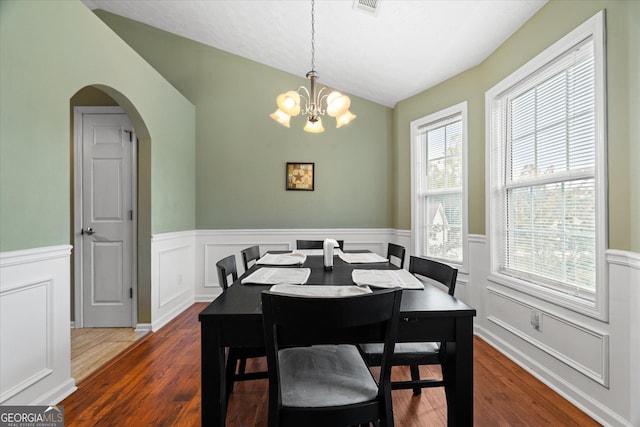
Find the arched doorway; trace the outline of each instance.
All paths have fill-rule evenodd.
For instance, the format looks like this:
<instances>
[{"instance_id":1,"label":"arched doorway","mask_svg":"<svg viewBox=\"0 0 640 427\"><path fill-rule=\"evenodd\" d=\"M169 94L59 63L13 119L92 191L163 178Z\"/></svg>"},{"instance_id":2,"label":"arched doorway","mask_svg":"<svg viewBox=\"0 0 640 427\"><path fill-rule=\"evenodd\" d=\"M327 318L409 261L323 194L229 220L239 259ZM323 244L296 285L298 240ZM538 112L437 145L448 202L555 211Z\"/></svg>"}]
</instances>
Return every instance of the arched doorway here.
<instances>
[{"instance_id":1,"label":"arched doorway","mask_svg":"<svg viewBox=\"0 0 640 427\"><path fill-rule=\"evenodd\" d=\"M71 309L72 327L90 326L113 327L126 326L138 336L148 331L144 325L150 324L150 173L150 142L148 130L137 110L123 94L107 86L93 85L82 88L71 97L71 195L71 240L74 250L71 266ZM120 136L130 138L131 145L124 150L130 159L118 158L118 154L101 152L90 168L86 167L87 156L83 154L82 133L95 134L95 129L108 129L103 120L118 116L125 124L116 124L125 132ZM81 195L92 186L82 185L83 169L93 169L97 163L97 174L107 185L123 176L130 178L126 185L130 205L113 206L119 204L111 197L94 198ZM119 222L128 227L124 234L130 237L128 250L121 235L110 241L106 231ZM118 343L114 348L108 340L100 344L106 353L122 350L123 343L131 339L131 334L125 336L118 332ZM108 213L92 224L87 218L97 205ZM103 287L97 291L93 288L96 275L105 282L115 282L113 289ZM95 260L113 262L102 262L102 272L87 272L86 268L95 264ZM88 301L98 309L98 322L93 318L89 321ZM113 172L126 165L128 161L131 168L122 174ZM121 221L109 221L110 212L123 217ZM83 117L92 117L84 122L98 127L90 129L83 127ZM118 188L106 191L111 196L120 192ZM103 354L93 359L99 362L106 361ZM115 277L125 277L120 284ZM84 181L94 181L94 175ZM95 256L93 260L87 261L91 256ZM107 112L115 114L101 114Z\"/></svg>"}]
</instances>

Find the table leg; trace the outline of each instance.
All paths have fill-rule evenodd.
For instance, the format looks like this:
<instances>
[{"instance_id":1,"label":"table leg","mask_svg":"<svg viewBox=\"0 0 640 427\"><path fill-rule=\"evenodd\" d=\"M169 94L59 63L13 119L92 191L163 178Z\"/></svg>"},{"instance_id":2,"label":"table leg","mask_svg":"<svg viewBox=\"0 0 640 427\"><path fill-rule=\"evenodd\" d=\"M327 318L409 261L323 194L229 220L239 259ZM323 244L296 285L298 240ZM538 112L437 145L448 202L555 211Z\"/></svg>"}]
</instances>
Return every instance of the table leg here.
<instances>
[{"instance_id":1,"label":"table leg","mask_svg":"<svg viewBox=\"0 0 640 427\"><path fill-rule=\"evenodd\" d=\"M221 427L225 426L226 412L225 364L225 354L220 339L220 326L218 322L201 322L201 425L204 427Z\"/></svg>"},{"instance_id":2,"label":"table leg","mask_svg":"<svg viewBox=\"0 0 640 427\"><path fill-rule=\"evenodd\" d=\"M445 392L447 403L448 426L473 426L473 320L470 316L456 319L456 341L446 343L443 364L443 375L445 382Z\"/></svg>"}]
</instances>

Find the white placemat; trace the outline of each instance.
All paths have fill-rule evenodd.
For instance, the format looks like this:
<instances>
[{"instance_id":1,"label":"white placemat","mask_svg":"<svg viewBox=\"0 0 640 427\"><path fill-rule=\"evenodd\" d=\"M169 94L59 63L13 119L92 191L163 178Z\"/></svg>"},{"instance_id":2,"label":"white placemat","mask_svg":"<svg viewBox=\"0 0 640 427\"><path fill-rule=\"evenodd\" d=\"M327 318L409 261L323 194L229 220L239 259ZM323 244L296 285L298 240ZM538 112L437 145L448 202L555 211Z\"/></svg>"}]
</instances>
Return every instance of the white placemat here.
<instances>
[{"instance_id":1,"label":"white placemat","mask_svg":"<svg viewBox=\"0 0 640 427\"><path fill-rule=\"evenodd\" d=\"M323 255L323 249L297 249L292 253L298 253L310 256L321 255Z\"/></svg>"},{"instance_id":2,"label":"white placemat","mask_svg":"<svg viewBox=\"0 0 640 427\"><path fill-rule=\"evenodd\" d=\"M371 289L367 286L360 286L320 285L297 285L279 284L271 287L270 292L286 295L291 295L326 298L335 298L352 296L372 293Z\"/></svg>"},{"instance_id":3,"label":"white placemat","mask_svg":"<svg viewBox=\"0 0 640 427\"><path fill-rule=\"evenodd\" d=\"M320 256L324 255L323 249L297 249L292 253L297 253L306 255L311 256ZM334 248L334 255L338 255L343 252L339 249L339 248L335 247L337 248Z\"/></svg>"},{"instance_id":4,"label":"white placemat","mask_svg":"<svg viewBox=\"0 0 640 427\"><path fill-rule=\"evenodd\" d=\"M369 286L379 288L390 288L399 287L407 289L424 289L424 285L414 276L406 270L380 270L354 269L352 272L352 279L354 283L360 286L368 285Z\"/></svg>"},{"instance_id":5,"label":"white placemat","mask_svg":"<svg viewBox=\"0 0 640 427\"><path fill-rule=\"evenodd\" d=\"M384 263L388 261L387 259L375 253L368 252L366 253L346 253L342 252L338 255L343 261L351 264L360 263Z\"/></svg>"},{"instance_id":6,"label":"white placemat","mask_svg":"<svg viewBox=\"0 0 640 427\"><path fill-rule=\"evenodd\" d=\"M307 256L304 254L296 252L288 253L276 254L268 253L255 262L258 264L263 265L292 265L303 264L305 261Z\"/></svg>"},{"instance_id":7,"label":"white placemat","mask_svg":"<svg viewBox=\"0 0 640 427\"><path fill-rule=\"evenodd\" d=\"M247 284L247 283L273 285L278 284L303 284L308 280L311 270L308 268L276 268L262 267L243 279L240 283Z\"/></svg>"}]
</instances>

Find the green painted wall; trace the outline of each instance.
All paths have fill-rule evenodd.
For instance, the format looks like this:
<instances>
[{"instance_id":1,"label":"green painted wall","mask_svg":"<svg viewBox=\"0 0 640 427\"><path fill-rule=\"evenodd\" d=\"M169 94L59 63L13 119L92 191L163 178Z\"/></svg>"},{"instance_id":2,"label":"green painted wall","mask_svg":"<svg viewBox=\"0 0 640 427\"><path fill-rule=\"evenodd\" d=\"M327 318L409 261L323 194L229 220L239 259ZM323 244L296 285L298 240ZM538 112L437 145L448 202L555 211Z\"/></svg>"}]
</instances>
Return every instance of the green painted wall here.
<instances>
[{"instance_id":1,"label":"green painted wall","mask_svg":"<svg viewBox=\"0 0 640 427\"><path fill-rule=\"evenodd\" d=\"M127 112L139 137L138 240L138 322L151 321L151 300L150 241L152 233L195 229L195 107L79 1L30 1L0 0L0 252L72 243L71 138L71 107L85 102L73 96L81 89L92 86L106 93Z\"/></svg>"},{"instance_id":2,"label":"green painted wall","mask_svg":"<svg viewBox=\"0 0 640 427\"><path fill-rule=\"evenodd\" d=\"M0 184L0 251L5 251L69 243L70 229L70 98L80 89L89 85L98 86L118 102L129 114L139 135L144 139L152 139L150 188L151 194L151 211L146 211L153 233L193 229L195 225L195 113L194 106L168 83L98 19L80 1L27 1L1 0L0 5Z\"/></svg>"},{"instance_id":3,"label":"green painted wall","mask_svg":"<svg viewBox=\"0 0 640 427\"><path fill-rule=\"evenodd\" d=\"M630 250L634 252L640 252L640 166L640 111L640 1L630 2L626 25L629 34L627 38L629 42L627 55L628 61L627 83L629 90L628 94L629 102L628 115L630 154L628 159L630 166L630 202L631 206L630 225Z\"/></svg>"},{"instance_id":4,"label":"green painted wall","mask_svg":"<svg viewBox=\"0 0 640 427\"><path fill-rule=\"evenodd\" d=\"M393 166L391 137L392 109L352 96L352 110L359 118L341 129L335 129L335 120L329 117L324 118L325 133L311 135L302 131L303 121L301 117L293 118L290 129L282 127L268 117L275 109L275 99L278 94L308 83L304 76L294 76L237 56L203 45L103 11L96 11L97 15L138 52L196 106L196 174L196 224L198 229L254 228L390 227L392 223ZM287 161L316 163L315 192L285 191L285 165ZM318 65L321 80L323 69Z\"/></svg>"},{"instance_id":5,"label":"green painted wall","mask_svg":"<svg viewBox=\"0 0 640 427\"><path fill-rule=\"evenodd\" d=\"M637 165L640 160L640 132L637 124L640 119L640 91L638 87L640 52L639 48L640 2L621 0L552 0L546 5L487 59L481 64L430 89L397 104L394 113L393 134L397 200L395 204L394 228L407 229L411 227L410 196L410 172L407 166L410 162L410 121L468 99L469 128L469 233L474 234L485 234L485 118L484 98L485 92L531 59L602 9L606 9L607 45L609 204L609 248L638 251L640 247L640 173Z\"/></svg>"}]
</instances>

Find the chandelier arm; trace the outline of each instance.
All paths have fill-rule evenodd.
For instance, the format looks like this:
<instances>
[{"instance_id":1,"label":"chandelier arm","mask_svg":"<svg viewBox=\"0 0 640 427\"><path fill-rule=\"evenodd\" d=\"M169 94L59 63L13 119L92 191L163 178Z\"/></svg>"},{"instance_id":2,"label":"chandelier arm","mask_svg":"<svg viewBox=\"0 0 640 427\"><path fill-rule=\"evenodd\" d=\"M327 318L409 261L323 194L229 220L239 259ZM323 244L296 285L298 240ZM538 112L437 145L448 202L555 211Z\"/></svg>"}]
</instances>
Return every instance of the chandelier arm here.
<instances>
[{"instance_id":1,"label":"chandelier arm","mask_svg":"<svg viewBox=\"0 0 640 427\"><path fill-rule=\"evenodd\" d=\"M301 98L304 102L304 105L301 105L301 113L304 115L308 114L310 110L309 108L310 104L311 97L309 92L307 88L301 85L297 90Z\"/></svg>"},{"instance_id":2,"label":"chandelier arm","mask_svg":"<svg viewBox=\"0 0 640 427\"><path fill-rule=\"evenodd\" d=\"M301 86L298 87L297 92L303 97L310 99L310 94L307 88L306 87L301 85Z\"/></svg>"},{"instance_id":3,"label":"chandelier arm","mask_svg":"<svg viewBox=\"0 0 640 427\"><path fill-rule=\"evenodd\" d=\"M324 115L326 111L326 102L325 104L325 108L322 108L323 104L323 103L329 95L331 90L327 87L323 86L317 93L317 100L318 112L322 115Z\"/></svg>"},{"instance_id":4,"label":"chandelier arm","mask_svg":"<svg viewBox=\"0 0 640 427\"><path fill-rule=\"evenodd\" d=\"M328 97L330 93L330 89L327 87L323 86L318 92L317 96L318 98L318 102L321 103ZM325 92L328 92L323 95L323 92L327 91Z\"/></svg>"}]
</instances>

